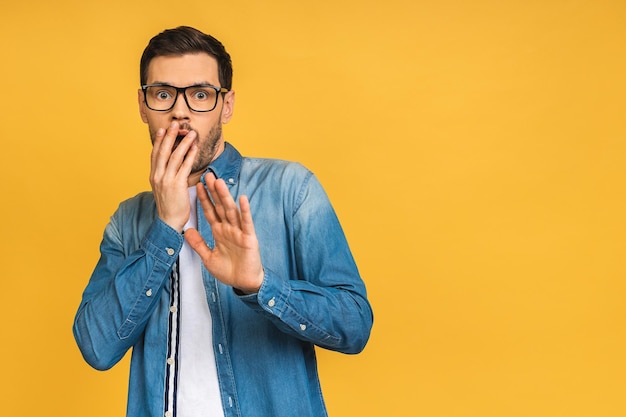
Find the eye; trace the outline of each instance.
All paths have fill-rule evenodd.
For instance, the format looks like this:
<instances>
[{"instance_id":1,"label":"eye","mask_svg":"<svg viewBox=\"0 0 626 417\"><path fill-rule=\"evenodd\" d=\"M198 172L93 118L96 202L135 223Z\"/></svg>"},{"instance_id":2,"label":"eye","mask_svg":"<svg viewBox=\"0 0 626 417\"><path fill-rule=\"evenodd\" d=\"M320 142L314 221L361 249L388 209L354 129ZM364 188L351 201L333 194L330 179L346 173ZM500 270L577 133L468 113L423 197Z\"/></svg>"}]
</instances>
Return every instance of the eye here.
<instances>
[{"instance_id":1,"label":"eye","mask_svg":"<svg viewBox=\"0 0 626 417\"><path fill-rule=\"evenodd\" d=\"M155 96L157 99L162 100L168 100L172 98L172 95L170 91L166 90L158 90L160 91L156 91Z\"/></svg>"},{"instance_id":2,"label":"eye","mask_svg":"<svg viewBox=\"0 0 626 417\"><path fill-rule=\"evenodd\" d=\"M198 100L203 100L209 97L206 91L197 91L194 93L194 97Z\"/></svg>"},{"instance_id":3,"label":"eye","mask_svg":"<svg viewBox=\"0 0 626 417\"><path fill-rule=\"evenodd\" d=\"M210 100L215 91L211 90L213 89L199 88L192 91L191 92L191 98L195 101L205 101Z\"/></svg>"}]
</instances>

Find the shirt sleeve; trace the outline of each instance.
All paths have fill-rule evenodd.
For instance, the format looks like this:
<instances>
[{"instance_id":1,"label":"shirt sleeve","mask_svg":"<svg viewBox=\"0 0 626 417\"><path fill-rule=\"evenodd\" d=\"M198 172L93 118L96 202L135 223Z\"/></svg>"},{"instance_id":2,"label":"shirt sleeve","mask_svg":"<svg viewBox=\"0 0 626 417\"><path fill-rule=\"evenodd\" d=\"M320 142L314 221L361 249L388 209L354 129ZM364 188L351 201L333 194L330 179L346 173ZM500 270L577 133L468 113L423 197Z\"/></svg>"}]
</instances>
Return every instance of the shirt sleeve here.
<instances>
[{"instance_id":1,"label":"shirt sleeve","mask_svg":"<svg viewBox=\"0 0 626 417\"><path fill-rule=\"evenodd\" d=\"M293 210L294 249L297 277L280 277L266 267L262 286L257 294L240 297L249 306L267 317L282 331L300 339L328 349L348 353L357 353L363 350L369 338L373 322L373 313L367 298L366 290L335 212L319 182L311 173L303 183Z\"/></svg>"},{"instance_id":2,"label":"shirt sleeve","mask_svg":"<svg viewBox=\"0 0 626 417\"><path fill-rule=\"evenodd\" d=\"M101 255L83 295L82 300L76 315L73 328L74 336L84 358L93 367L101 370L108 369L120 360L126 352L137 340L158 302L160 295L178 256L183 243L183 236L157 218L152 223L137 248L133 248L122 238L123 210L119 209L106 227L100 249Z\"/></svg>"}]
</instances>

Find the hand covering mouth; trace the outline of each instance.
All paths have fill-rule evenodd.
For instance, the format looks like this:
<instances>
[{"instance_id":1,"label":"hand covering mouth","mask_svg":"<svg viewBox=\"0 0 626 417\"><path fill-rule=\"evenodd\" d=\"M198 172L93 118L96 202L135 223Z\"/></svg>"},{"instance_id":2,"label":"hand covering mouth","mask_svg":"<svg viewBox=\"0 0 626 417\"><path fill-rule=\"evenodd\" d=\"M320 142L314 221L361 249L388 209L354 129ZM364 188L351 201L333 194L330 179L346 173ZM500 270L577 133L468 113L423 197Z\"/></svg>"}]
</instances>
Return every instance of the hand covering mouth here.
<instances>
[{"instance_id":1,"label":"hand covering mouth","mask_svg":"<svg viewBox=\"0 0 626 417\"><path fill-rule=\"evenodd\" d=\"M192 130L190 126L181 126L178 131L177 134L175 141L173 145L173 150L177 148L178 146L182 141Z\"/></svg>"},{"instance_id":2,"label":"hand covering mouth","mask_svg":"<svg viewBox=\"0 0 626 417\"><path fill-rule=\"evenodd\" d=\"M176 143L178 143L183 140L186 135L187 135L193 130L189 124L181 124L177 132Z\"/></svg>"}]
</instances>

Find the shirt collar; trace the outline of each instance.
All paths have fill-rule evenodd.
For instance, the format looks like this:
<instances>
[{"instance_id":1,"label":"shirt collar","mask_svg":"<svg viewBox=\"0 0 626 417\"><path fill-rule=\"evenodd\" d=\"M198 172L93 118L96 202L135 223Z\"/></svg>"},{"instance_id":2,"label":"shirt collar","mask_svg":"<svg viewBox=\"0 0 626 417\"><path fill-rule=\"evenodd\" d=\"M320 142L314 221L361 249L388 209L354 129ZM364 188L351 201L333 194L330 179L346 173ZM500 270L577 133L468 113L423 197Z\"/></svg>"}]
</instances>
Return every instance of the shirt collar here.
<instances>
[{"instance_id":1,"label":"shirt collar","mask_svg":"<svg viewBox=\"0 0 626 417\"><path fill-rule=\"evenodd\" d=\"M201 178L202 183L206 185L205 177L208 172L212 172L217 179L221 178L230 186L237 184L238 181L242 163L242 156L234 147L227 142L225 142L224 150L209 166Z\"/></svg>"}]
</instances>

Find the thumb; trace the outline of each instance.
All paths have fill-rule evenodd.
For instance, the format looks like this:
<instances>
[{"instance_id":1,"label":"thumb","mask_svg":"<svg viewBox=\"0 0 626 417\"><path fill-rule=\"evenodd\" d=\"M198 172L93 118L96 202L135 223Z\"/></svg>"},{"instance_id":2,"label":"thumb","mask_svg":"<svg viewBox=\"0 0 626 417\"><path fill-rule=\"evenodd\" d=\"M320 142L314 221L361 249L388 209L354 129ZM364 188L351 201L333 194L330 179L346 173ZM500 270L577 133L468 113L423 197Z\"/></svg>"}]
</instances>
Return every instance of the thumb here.
<instances>
[{"instance_id":1,"label":"thumb","mask_svg":"<svg viewBox=\"0 0 626 417\"><path fill-rule=\"evenodd\" d=\"M211 256L211 251L206 242L199 232L193 228L189 228L184 233L184 237L191 247L197 252L201 259L205 259Z\"/></svg>"}]
</instances>

